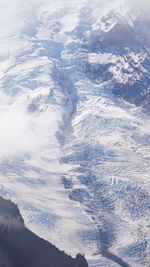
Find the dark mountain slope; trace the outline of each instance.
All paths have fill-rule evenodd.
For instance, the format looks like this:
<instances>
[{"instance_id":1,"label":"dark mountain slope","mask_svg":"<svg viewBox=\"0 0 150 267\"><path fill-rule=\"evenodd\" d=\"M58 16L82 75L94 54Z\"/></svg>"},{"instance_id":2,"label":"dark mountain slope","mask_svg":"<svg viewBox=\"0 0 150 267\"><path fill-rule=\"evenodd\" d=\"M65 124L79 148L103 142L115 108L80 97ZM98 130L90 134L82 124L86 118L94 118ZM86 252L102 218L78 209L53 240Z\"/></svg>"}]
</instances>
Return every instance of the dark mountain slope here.
<instances>
[{"instance_id":1,"label":"dark mountain slope","mask_svg":"<svg viewBox=\"0 0 150 267\"><path fill-rule=\"evenodd\" d=\"M92 36L98 36L90 42L88 39L88 43L91 44L88 48L90 52L95 53L95 62L93 60L85 66L85 72L87 76L93 83L98 84L102 82L107 82L109 88L111 88L115 97L122 99L142 108L146 113L150 113L150 52L149 54L150 46L150 20L146 18L142 19L140 15L134 16L131 11L127 12L124 16L114 11L111 11L101 19L101 25L97 31L91 33Z\"/></svg>"},{"instance_id":2,"label":"dark mountain slope","mask_svg":"<svg viewBox=\"0 0 150 267\"><path fill-rule=\"evenodd\" d=\"M0 267L4 266L7 267L89 267L84 257L78 254L75 259L67 255L48 242L40 238L25 227L23 220L19 212L17 205L8 200L4 200L4 199L0 197Z\"/></svg>"}]
</instances>

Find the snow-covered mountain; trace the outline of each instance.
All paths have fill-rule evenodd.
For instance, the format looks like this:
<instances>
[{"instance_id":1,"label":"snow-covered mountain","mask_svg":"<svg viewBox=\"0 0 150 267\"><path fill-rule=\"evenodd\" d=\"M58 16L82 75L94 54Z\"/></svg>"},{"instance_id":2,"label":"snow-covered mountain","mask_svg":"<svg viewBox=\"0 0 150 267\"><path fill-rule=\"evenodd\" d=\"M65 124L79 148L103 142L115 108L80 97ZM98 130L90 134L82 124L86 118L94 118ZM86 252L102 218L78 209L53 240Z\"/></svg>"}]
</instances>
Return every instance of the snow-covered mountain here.
<instances>
[{"instance_id":1,"label":"snow-covered mountain","mask_svg":"<svg viewBox=\"0 0 150 267\"><path fill-rule=\"evenodd\" d=\"M140 1L133 1L73 0L69 1L35 0L16 1L1 0L0 7L0 63L0 148L0 193L3 197L10 198L17 203L29 229L54 244L60 249L73 256L79 252L84 254L89 261L89 267L112 266L131 266L136 267L149 266L150 247L150 218L149 214L150 204L150 184L149 180L150 170L149 163L150 159L149 94L150 49L149 45L150 33L149 28L150 22L148 14L149 3L145 0L142 5Z\"/></svg>"}]
</instances>

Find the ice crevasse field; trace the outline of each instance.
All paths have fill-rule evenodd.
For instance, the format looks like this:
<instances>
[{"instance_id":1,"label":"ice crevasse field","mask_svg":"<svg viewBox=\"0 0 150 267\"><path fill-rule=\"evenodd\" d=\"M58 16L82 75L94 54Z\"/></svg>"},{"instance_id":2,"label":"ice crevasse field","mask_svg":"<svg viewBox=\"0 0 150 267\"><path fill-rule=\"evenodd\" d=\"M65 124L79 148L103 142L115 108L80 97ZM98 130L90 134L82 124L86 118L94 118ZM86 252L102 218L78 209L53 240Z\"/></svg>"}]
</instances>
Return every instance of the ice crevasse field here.
<instances>
[{"instance_id":1,"label":"ice crevasse field","mask_svg":"<svg viewBox=\"0 0 150 267\"><path fill-rule=\"evenodd\" d=\"M78 253L85 254L90 267L101 267L130 266L135 267L150 266L150 125L149 108L150 34L147 8L150 8L148 1L142 1L100 0L89 1L85 0L25 0L23 4L21 0L8 1L0 0L0 195L17 203L28 228L41 237L49 241L65 252L73 256Z\"/></svg>"}]
</instances>

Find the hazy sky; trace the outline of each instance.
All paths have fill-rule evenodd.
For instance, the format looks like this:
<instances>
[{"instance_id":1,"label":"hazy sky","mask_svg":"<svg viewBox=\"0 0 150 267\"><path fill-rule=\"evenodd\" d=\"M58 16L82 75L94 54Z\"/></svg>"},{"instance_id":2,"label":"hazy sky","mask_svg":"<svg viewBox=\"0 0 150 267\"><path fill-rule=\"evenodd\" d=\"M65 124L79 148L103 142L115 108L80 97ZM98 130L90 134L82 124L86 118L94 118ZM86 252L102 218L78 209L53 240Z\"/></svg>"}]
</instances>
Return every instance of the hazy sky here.
<instances>
[{"instance_id":1,"label":"hazy sky","mask_svg":"<svg viewBox=\"0 0 150 267\"><path fill-rule=\"evenodd\" d=\"M149 19L150 3L150 1L148 0L127 0L127 2L132 8L132 12L135 12L137 15L137 12L141 13L141 14L144 19L144 16L147 20L147 18Z\"/></svg>"}]
</instances>

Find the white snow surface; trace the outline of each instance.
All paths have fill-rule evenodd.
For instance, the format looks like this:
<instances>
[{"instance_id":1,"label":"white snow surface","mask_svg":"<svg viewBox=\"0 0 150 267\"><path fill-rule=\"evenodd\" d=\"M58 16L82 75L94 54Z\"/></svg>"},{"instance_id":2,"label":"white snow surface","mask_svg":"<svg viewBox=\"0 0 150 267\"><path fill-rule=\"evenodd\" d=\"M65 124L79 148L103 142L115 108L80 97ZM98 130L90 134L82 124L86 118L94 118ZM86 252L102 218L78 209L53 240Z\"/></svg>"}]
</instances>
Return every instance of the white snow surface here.
<instances>
[{"instance_id":1,"label":"white snow surface","mask_svg":"<svg viewBox=\"0 0 150 267\"><path fill-rule=\"evenodd\" d=\"M114 73L118 81L126 83L129 77L122 76L122 65L128 70L128 63L122 57L118 63L117 56L107 51L99 53L89 51L84 45L93 41L93 37L90 38L91 31L97 31L101 24L101 18L113 9L123 14L128 10L127 6L123 9L124 1L115 1L61 0L22 0L0 0L0 6L0 147L0 193L3 197L10 198L17 203L25 221L26 226L37 234L73 256L77 253L84 253L89 260L89 266L93 267L108 266L114 267L119 265L97 254L99 250L98 239L98 228L105 229L105 225L110 225L115 237L110 247L110 251L115 254L122 255L128 260L121 251L135 242L150 238L149 222L150 218L147 209L143 215L133 219L125 207L122 199L115 196L119 189L123 192L130 183L138 185L146 194L150 192L150 149L150 121L149 116L143 114L141 109L125 102L114 99L111 92L111 83L101 81L96 84L86 76L83 70L86 63L93 64L114 64L110 71ZM95 192L96 185L101 185L103 180L107 190L103 194L103 199L111 197L115 202L115 207L113 211L108 211L103 207L100 192ZM81 189L88 195L81 201L75 201L69 197L70 192ZM91 175L96 177L91 186L80 180ZM130 55L137 64L145 57L141 55L132 53ZM71 188L66 189L62 182L63 177L72 183ZM146 266L136 262L129 261L133 267ZM149 264L149 252L147 248L147 264Z\"/></svg>"}]
</instances>

